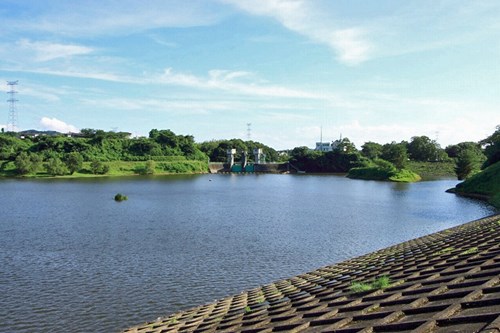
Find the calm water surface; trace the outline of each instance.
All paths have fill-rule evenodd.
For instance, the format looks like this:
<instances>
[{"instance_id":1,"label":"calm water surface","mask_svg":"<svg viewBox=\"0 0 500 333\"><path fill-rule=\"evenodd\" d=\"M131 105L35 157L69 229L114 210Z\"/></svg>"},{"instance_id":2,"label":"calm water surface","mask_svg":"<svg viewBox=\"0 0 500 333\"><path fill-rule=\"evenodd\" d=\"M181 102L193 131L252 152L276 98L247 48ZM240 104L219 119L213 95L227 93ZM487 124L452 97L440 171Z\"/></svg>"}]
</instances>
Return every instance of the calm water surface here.
<instances>
[{"instance_id":1,"label":"calm water surface","mask_svg":"<svg viewBox=\"0 0 500 333\"><path fill-rule=\"evenodd\" d=\"M115 332L175 311L198 305L263 284L302 273L358 255L453 226L494 213L494 209L486 204L444 193L446 189L454 186L457 181L449 180L403 184L353 180L338 176L244 175L203 175L199 176L74 180L0 180L0 332ZM128 195L129 201L115 203L113 197L118 192Z\"/></svg>"}]
</instances>

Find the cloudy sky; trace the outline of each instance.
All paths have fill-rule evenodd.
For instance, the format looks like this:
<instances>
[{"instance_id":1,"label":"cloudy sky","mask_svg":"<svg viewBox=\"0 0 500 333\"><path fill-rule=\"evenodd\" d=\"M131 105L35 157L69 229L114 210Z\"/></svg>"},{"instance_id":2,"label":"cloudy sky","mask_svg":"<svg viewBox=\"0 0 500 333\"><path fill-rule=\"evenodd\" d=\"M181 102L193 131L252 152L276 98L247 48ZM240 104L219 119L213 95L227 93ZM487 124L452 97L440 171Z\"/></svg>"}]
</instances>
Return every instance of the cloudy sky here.
<instances>
[{"instance_id":1,"label":"cloudy sky","mask_svg":"<svg viewBox=\"0 0 500 333\"><path fill-rule=\"evenodd\" d=\"M127 131L137 135L146 135L151 128L170 129L179 134L192 134L198 142L212 139L247 138L249 122L251 139L281 149L305 146L313 147L323 132L323 141L331 141L342 135L351 139L358 147L367 141L384 142L407 140L416 135L426 135L445 145L466 141L477 141L492 133L500 121L500 1L420 0L336 0L147 0L0 0L0 89L3 95L8 89L6 81L18 80L18 129L44 129L70 131L85 128ZM9 107L6 93L0 115L0 126L6 127Z\"/></svg>"}]
</instances>

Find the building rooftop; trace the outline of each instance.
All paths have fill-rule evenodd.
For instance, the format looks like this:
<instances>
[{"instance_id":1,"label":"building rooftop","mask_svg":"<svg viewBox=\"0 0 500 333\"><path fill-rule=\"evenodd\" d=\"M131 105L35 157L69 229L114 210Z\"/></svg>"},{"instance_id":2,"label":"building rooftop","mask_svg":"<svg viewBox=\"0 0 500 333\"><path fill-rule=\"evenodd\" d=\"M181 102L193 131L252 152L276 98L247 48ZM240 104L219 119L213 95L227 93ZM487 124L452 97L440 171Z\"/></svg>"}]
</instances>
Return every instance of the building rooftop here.
<instances>
[{"instance_id":1,"label":"building rooftop","mask_svg":"<svg viewBox=\"0 0 500 333\"><path fill-rule=\"evenodd\" d=\"M500 215L495 215L406 242L288 279L282 280L221 299L215 302L163 317L158 320L124 330L128 333L177 332L381 332L500 332ZM354 291L356 283L358 288L372 290Z\"/></svg>"}]
</instances>

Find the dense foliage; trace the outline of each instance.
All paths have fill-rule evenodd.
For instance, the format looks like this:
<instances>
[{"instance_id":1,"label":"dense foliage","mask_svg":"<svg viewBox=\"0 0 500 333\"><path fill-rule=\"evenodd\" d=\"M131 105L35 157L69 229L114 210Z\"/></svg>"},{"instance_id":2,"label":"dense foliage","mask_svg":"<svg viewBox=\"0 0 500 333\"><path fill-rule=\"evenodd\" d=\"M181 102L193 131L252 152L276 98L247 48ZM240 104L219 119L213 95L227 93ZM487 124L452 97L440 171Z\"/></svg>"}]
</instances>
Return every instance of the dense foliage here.
<instances>
[{"instance_id":1,"label":"dense foliage","mask_svg":"<svg viewBox=\"0 0 500 333\"><path fill-rule=\"evenodd\" d=\"M49 175L84 174L132 173L141 174L193 172L204 172L208 160L215 162L226 162L228 149L236 149L235 161L241 160L241 153L247 152L248 162L254 161L253 150L258 147L263 150L265 162L283 162L288 160L295 169L308 172L333 173L346 173L355 168L363 168L354 172L360 177L371 177L371 179L385 179L393 177L396 173L403 176L408 168L417 173L435 170L453 170L451 161L458 179L467 179L483 169L500 161L500 125L493 134L480 142L464 142L442 149L437 142L425 136L415 136L408 142L380 144L375 142L366 142L359 151L347 137L335 142L333 151L327 152L312 150L306 147L297 147L285 154L281 153L261 143L239 139L206 141L202 143L195 143L193 136L176 134L170 130L150 130L148 137L130 138L130 133L120 132L107 132L102 130L84 129L76 136L71 137L59 134L20 137L16 132L0 133L0 171L5 175L19 174L23 175L44 172Z\"/></svg>"},{"instance_id":2,"label":"dense foliage","mask_svg":"<svg viewBox=\"0 0 500 333\"><path fill-rule=\"evenodd\" d=\"M500 162L500 125L498 125L495 132L491 135L485 139L479 142L486 147L484 151L487 158L486 162L484 163L483 168L485 168L498 162Z\"/></svg>"},{"instance_id":3,"label":"dense foliage","mask_svg":"<svg viewBox=\"0 0 500 333\"><path fill-rule=\"evenodd\" d=\"M482 164L486 161L486 157L484 154L480 144L472 142L464 142L454 145L448 146L445 150L449 157L455 159L455 172L459 181L467 178L472 175L480 171Z\"/></svg>"},{"instance_id":4,"label":"dense foliage","mask_svg":"<svg viewBox=\"0 0 500 333\"><path fill-rule=\"evenodd\" d=\"M480 141L480 144L484 146L484 152L486 156L481 160L485 160L482 167L483 170L473 175L472 176L456 186L455 191L457 193L475 196L478 195L487 198L490 203L500 208L500 126L497 126L495 132L484 140ZM470 159L477 163L481 161L474 156L474 151L478 148L474 145L468 144L469 148L463 148L463 150L456 153L459 161L460 159L460 154L464 154L472 155L469 157L462 157L462 159ZM465 166L460 166L465 169L469 167L466 163L467 160L459 162L465 164ZM459 165L457 161L457 168Z\"/></svg>"},{"instance_id":5,"label":"dense foliage","mask_svg":"<svg viewBox=\"0 0 500 333\"><path fill-rule=\"evenodd\" d=\"M169 130L151 130L148 137L130 138L128 133L105 132L101 130L83 129L78 136L70 137L63 135L42 135L34 137L19 138L9 133L0 134L0 160L14 160L20 152L25 152L40 155L45 162L54 156L63 160L68 153L80 153L84 161L98 160L103 161L113 161L117 160L130 161L163 160L173 157L180 157L190 160L205 160L206 156L199 150L192 136L186 135L177 135Z\"/></svg>"},{"instance_id":6,"label":"dense foliage","mask_svg":"<svg viewBox=\"0 0 500 333\"><path fill-rule=\"evenodd\" d=\"M309 149L306 147L295 147L290 153L290 160L291 164L300 170L308 172L335 173L347 173L351 168L367 166L369 163L369 159L363 156L346 137L341 144L336 147L333 151L327 152L314 151Z\"/></svg>"},{"instance_id":7,"label":"dense foliage","mask_svg":"<svg viewBox=\"0 0 500 333\"><path fill-rule=\"evenodd\" d=\"M72 174L82 169L84 162L90 162L89 172L93 174L107 174L111 168L105 163L113 161L151 161L145 165L144 174L153 174L156 166L152 161L165 162L194 161L207 161L207 156L199 149L192 136L186 135L177 135L169 130L151 130L148 138L129 138L130 133L118 132L107 132L102 130L84 129L77 136L57 135L19 136L15 133L0 133L0 160L14 162L17 174L23 175L36 173L44 169L47 174L54 176ZM180 168L178 162L175 168Z\"/></svg>"},{"instance_id":8,"label":"dense foliage","mask_svg":"<svg viewBox=\"0 0 500 333\"><path fill-rule=\"evenodd\" d=\"M396 168L395 165L388 161L381 159L374 159L370 166L354 168L349 171L348 176L350 178L358 179L377 180L386 180L398 182L413 182L421 180L421 177L417 174L409 170L405 169Z\"/></svg>"},{"instance_id":9,"label":"dense foliage","mask_svg":"<svg viewBox=\"0 0 500 333\"><path fill-rule=\"evenodd\" d=\"M428 136L414 136L411 140L407 145L408 152L409 158L415 161L440 161L448 158L446 153L435 140L431 140Z\"/></svg>"}]
</instances>

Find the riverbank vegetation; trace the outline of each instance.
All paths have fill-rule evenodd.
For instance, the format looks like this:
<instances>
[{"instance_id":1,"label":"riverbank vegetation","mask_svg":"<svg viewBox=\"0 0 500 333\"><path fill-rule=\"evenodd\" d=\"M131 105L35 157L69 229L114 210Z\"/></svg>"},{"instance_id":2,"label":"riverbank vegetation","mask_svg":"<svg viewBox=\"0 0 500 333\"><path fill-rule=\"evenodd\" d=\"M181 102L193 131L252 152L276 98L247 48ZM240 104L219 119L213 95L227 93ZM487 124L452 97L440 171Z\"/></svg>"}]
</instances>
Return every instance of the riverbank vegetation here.
<instances>
[{"instance_id":1,"label":"riverbank vegetation","mask_svg":"<svg viewBox=\"0 0 500 333\"><path fill-rule=\"evenodd\" d=\"M415 170L418 166L419 171L425 171L425 176L431 178L446 176L453 176L453 161L437 143L426 137L414 137L411 142L394 142L382 145L374 142L366 142L359 151L351 141L346 138L334 142L332 152L311 151L305 147L294 148L291 152L290 162L299 169L308 172L339 173L348 173L348 177L359 179L382 180L412 182L420 180L419 172Z\"/></svg>"},{"instance_id":2,"label":"riverbank vegetation","mask_svg":"<svg viewBox=\"0 0 500 333\"><path fill-rule=\"evenodd\" d=\"M22 134L12 132L0 133L0 176L9 177L19 176L28 177L79 177L145 175L208 173L208 161L222 162L226 161L226 150L232 148L237 150L237 159L241 158L241 151L247 151L249 161L253 160L253 149L258 148L262 149L266 160L274 162L287 159L281 156L272 148L258 142L235 139L227 140L218 140L196 143L193 136L176 134L170 130L151 130L148 137L131 138L130 133L120 132L108 132L92 129L82 129L80 133L69 135L58 133L43 133L32 131Z\"/></svg>"},{"instance_id":3,"label":"riverbank vegetation","mask_svg":"<svg viewBox=\"0 0 500 333\"><path fill-rule=\"evenodd\" d=\"M370 166L354 168L349 171L348 176L350 178L356 179L373 180L387 180L397 182L413 182L420 181L421 177L417 174L407 169L399 169L394 166L394 164L382 159L375 159Z\"/></svg>"},{"instance_id":4,"label":"riverbank vegetation","mask_svg":"<svg viewBox=\"0 0 500 333\"><path fill-rule=\"evenodd\" d=\"M80 177L169 174L178 173L208 173L208 161L217 162L226 162L228 149L236 149L235 161L241 160L243 152L247 153L247 161L251 163L254 159L253 150L257 148L262 149L264 159L260 162L290 162L293 169L312 173L347 173L350 178L411 182L421 179L432 179L446 177L456 177L461 180L468 179L500 160L498 149L498 129L493 135L478 143L464 142L443 148L435 141L425 136L414 136L409 142L405 141L382 144L366 141L359 150L347 137L331 143L331 150L324 152L304 147L298 147L286 152L278 152L274 149L258 142L237 139L208 141L196 144L192 135L178 135L170 130L150 130L148 137L130 137L130 133L120 132L110 132L92 129L82 129L80 133L69 135L57 133L41 133L34 131L29 134L22 134L12 132L0 133L0 176L47 177Z\"/></svg>"},{"instance_id":5,"label":"riverbank vegetation","mask_svg":"<svg viewBox=\"0 0 500 333\"><path fill-rule=\"evenodd\" d=\"M500 208L500 126L497 126L496 131L487 138L481 141L481 144L484 145L485 159L482 165L482 170L476 173L449 191L462 195L484 199L496 207Z\"/></svg>"},{"instance_id":6,"label":"riverbank vegetation","mask_svg":"<svg viewBox=\"0 0 500 333\"><path fill-rule=\"evenodd\" d=\"M0 176L7 176L47 177L51 176L78 177L84 177L104 175L112 176L142 174L200 173L208 171L208 158L199 148L193 137L189 135L177 135L169 130L151 130L148 137L130 138L130 133L118 132L106 132L101 130L83 129L80 133L72 135L27 135L21 136L16 133L0 133Z\"/></svg>"}]
</instances>

